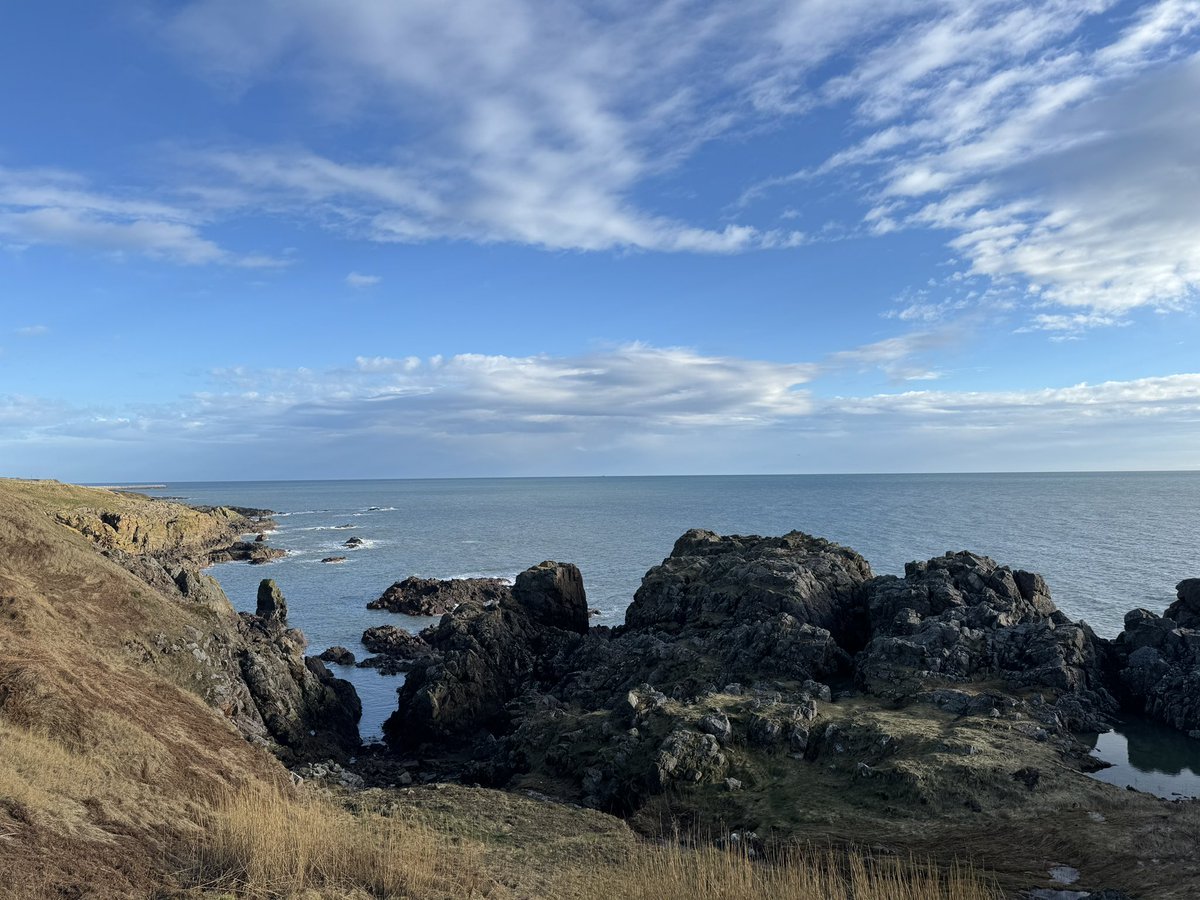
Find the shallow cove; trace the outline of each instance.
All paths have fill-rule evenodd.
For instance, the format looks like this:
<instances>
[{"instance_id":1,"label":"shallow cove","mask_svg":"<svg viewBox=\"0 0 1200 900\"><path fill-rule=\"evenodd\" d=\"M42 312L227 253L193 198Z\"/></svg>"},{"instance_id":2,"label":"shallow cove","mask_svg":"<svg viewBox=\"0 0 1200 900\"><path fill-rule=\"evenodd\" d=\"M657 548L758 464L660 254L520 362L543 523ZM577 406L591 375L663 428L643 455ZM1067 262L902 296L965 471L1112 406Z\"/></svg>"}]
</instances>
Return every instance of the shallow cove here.
<instances>
[{"instance_id":1,"label":"shallow cove","mask_svg":"<svg viewBox=\"0 0 1200 900\"><path fill-rule=\"evenodd\" d=\"M1141 718L1126 718L1118 723L1114 730L1091 737L1084 742L1092 747L1091 755L1112 765L1090 774L1099 780L1122 787L1129 787L1169 799L1200 798L1200 740L1189 737L1174 729Z\"/></svg>"}]
</instances>

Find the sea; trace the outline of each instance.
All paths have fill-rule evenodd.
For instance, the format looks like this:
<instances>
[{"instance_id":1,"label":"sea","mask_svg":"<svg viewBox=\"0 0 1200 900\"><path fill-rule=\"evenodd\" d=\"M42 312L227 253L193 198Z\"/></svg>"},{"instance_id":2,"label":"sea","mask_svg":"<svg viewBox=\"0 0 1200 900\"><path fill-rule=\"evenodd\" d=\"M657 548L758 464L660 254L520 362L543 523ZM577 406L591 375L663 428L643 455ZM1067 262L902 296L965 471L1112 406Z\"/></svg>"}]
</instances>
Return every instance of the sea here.
<instances>
[{"instance_id":1,"label":"sea","mask_svg":"<svg viewBox=\"0 0 1200 900\"><path fill-rule=\"evenodd\" d=\"M248 506L274 509L278 528L267 537L289 555L265 565L223 564L210 569L238 609L253 610L258 582L267 576L277 581L288 600L291 623L306 633L311 654L339 644L365 657L360 635L369 626L390 623L416 631L434 621L366 609L390 584L410 575L441 578L490 576L511 577L544 559L573 562L581 569L595 624L620 624L645 571L668 555L676 538L692 527L724 533L776 535L797 529L851 547L867 558L876 574L903 574L904 563L965 549L1044 575L1059 608L1110 638L1121 630L1124 612L1140 606L1159 613L1173 600L1177 581L1200 575L1200 472L1108 473L700 476L301 481L178 482L143 491L195 504ZM378 739L383 720L394 710L399 676L384 676L371 669L331 666L355 684L364 703L363 739ZM1161 735L1171 748L1169 778L1149 789L1168 795L1200 790L1200 741L1176 742L1174 732ZM1144 749L1116 764L1144 774L1156 764ZM1120 733L1097 739L1111 757L1121 757ZM1157 743L1141 729L1134 743L1143 748ZM358 550L344 546L350 536L363 539ZM330 556L346 556L342 563L322 563Z\"/></svg>"}]
</instances>

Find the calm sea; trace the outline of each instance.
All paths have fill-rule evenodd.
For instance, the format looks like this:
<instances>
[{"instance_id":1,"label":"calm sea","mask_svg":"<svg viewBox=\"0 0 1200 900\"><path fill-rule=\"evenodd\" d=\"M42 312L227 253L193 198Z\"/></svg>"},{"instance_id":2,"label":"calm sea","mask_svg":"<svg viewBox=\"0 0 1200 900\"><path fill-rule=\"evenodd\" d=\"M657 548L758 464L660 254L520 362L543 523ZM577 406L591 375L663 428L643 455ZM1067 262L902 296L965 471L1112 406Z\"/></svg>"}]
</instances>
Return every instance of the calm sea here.
<instances>
[{"instance_id":1,"label":"calm sea","mask_svg":"<svg viewBox=\"0 0 1200 900\"><path fill-rule=\"evenodd\" d=\"M905 562L965 548L1044 575L1060 608L1109 637L1120 631L1124 611L1141 606L1160 612L1174 597L1174 586L1181 578L1200 576L1200 473L1076 473L1068 474L633 477L277 482L175 483L149 493L200 503L265 507L278 511L279 528L270 542L289 551L289 557L264 566L230 563L211 569L238 609L252 609L259 579L274 577L288 598L292 624L305 630L313 653L340 644L364 656L359 636L370 625L392 623L415 629L429 622L365 609L390 583L412 574L433 577L510 576L546 558L574 562L582 569L590 604L603 612L596 623L618 624L645 571L668 554L675 539L688 528L701 527L724 533L779 534L795 528L848 545L867 557L877 573L901 573ZM366 670L336 666L338 674L354 681L364 701L363 737L372 738L394 706L397 680ZM341 545L353 535L366 541L362 549L348 550ZM348 556L344 564L321 564L322 557Z\"/></svg>"}]
</instances>

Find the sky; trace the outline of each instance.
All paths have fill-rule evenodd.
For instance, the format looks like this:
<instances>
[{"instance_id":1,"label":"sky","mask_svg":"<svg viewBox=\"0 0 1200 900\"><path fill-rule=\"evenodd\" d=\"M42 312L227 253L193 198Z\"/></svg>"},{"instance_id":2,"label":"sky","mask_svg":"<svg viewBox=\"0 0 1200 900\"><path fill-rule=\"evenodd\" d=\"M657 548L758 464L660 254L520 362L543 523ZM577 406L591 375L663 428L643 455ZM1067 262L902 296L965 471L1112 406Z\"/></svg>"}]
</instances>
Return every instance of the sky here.
<instances>
[{"instance_id":1,"label":"sky","mask_svg":"<svg viewBox=\"0 0 1200 900\"><path fill-rule=\"evenodd\" d=\"M1200 1L1009 0L659 0L115 0L106 4L44 0L0 9L0 475L90 481L803 472L917 472L1200 468Z\"/></svg>"}]
</instances>

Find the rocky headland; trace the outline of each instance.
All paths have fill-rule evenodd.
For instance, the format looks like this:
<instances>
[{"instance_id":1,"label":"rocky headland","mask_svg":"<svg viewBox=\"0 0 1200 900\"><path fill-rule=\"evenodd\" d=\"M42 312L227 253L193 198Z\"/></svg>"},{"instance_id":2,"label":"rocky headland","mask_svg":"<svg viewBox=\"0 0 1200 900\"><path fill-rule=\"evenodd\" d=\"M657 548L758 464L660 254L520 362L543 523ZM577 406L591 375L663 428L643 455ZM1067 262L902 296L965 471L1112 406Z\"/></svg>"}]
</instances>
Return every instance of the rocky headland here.
<instances>
[{"instance_id":1,"label":"rocky headland","mask_svg":"<svg viewBox=\"0 0 1200 900\"><path fill-rule=\"evenodd\" d=\"M453 595L453 605L437 624L386 649L409 670L384 736L395 753L453 769L467 783L536 791L627 817L650 831L664 821L749 830L763 838L878 841L916 851L939 845L982 856L998 872L1028 864L1046 840L1094 887L1142 887L1149 897L1163 857L1200 887L1200 859L1183 849L1199 835L1194 802L1172 803L1104 785L1086 775L1098 765L1080 738L1130 711L1200 736L1200 579L1181 582L1178 601L1162 614L1131 611L1123 634L1108 640L1058 611L1041 576L965 551L907 565L904 576L874 576L867 561L852 550L796 531L781 537L725 536L694 529L678 539L669 557L646 574L619 628L591 627L580 571L568 563L545 562L520 574L513 585L465 582L421 583L421 596ZM1153 828L1156 864L1125 843L1131 834Z\"/></svg>"}]
</instances>

